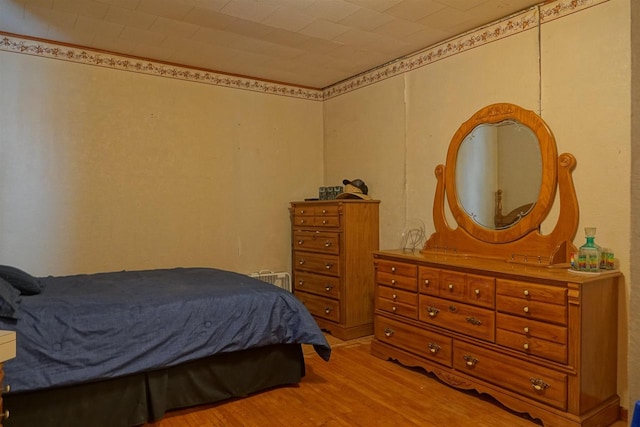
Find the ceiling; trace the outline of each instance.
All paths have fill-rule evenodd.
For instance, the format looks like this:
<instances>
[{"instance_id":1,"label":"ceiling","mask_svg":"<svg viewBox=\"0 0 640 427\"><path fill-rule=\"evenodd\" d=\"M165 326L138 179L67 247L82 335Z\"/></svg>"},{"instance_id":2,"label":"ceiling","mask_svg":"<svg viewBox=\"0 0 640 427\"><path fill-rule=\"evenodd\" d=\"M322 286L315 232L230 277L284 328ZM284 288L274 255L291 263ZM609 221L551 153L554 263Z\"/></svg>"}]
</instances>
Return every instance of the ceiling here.
<instances>
[{"instance_id":1,"label":"ceiling","mask_svg":"<svg viewBox=\"0 0 640 427\"><path fill-rule=\"evenodd\" d=\"M0 32L26 36L219 72L320 89L511 14L538 4L542 0L0 0Z\"/></svg>"}]
</instances>

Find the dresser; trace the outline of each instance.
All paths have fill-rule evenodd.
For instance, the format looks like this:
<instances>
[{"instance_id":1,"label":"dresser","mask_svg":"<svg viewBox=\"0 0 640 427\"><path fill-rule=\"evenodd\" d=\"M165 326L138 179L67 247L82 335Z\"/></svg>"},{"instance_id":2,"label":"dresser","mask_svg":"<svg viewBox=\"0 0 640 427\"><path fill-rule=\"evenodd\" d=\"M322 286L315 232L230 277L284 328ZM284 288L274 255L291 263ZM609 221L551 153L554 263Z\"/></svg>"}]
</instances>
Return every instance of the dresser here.
<instances>
[{"instance_id":1,"label":"dresser","mask_svg":"<svg viewBox=\"0 0 640 427\"><path fill-rule=\"evenodd\" d=\"M340 339L346 340L373 334L374 284L373 252L379 249L379 200L370 200L338 199L339 200L291 202L290 213L292 228L292 271L294 293L309 310L320 327Z\"/></svg>"},{"instance_id":2,"label":"dresser","mask_svg":"<svg viewBox=\"0 0 640 427\"><path fill-rule=\"evenodd\" d=\"M7 419L10 414L8 410L3 407L2 397L2 393L10 391L9 385L4 385L4 376L3 363L15 357L16 355L16 332L10 331L0 330L0 427L3 423L3 420Z\"/></svg>"},{"instance_id":3,"label":"dresser","mask_svg":"<svg viewBox=\"0 0 640 427\"><path fill-rule=\"evenodd\" d=\"M383 359L395 359L404 365L422 367L450 385L489 394L508 407L518 412L525 412L551 426L607 425L618 419L620 402L616 394L617 314L618 272L606 272L596 275L583 275L562 269L547 269L454 255L408 254L398 251L375 252L376 289L375 339L372 343L372 354Z\"/></svg>"}]
</instances>

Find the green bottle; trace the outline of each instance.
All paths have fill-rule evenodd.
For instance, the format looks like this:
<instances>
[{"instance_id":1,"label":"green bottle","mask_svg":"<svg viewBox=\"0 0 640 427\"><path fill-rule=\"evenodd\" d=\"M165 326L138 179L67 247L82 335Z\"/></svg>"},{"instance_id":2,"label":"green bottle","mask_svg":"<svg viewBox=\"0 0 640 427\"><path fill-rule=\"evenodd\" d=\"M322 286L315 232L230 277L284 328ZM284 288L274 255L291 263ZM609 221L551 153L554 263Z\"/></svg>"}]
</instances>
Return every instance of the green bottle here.
<instances>
[{"instance_id":1,"label":"green bottle","mask_svg":"<svg viewBox=\"0 0 640 427\"><path fill-rule=\"evenodd\" d=\"M580 247L578 257L578 266L580 271L599 272L599 267L601 254L601 250L599 246L595 244L595 239L596 227L585 227L586 243Z\"/></svg>"}]
</instances>

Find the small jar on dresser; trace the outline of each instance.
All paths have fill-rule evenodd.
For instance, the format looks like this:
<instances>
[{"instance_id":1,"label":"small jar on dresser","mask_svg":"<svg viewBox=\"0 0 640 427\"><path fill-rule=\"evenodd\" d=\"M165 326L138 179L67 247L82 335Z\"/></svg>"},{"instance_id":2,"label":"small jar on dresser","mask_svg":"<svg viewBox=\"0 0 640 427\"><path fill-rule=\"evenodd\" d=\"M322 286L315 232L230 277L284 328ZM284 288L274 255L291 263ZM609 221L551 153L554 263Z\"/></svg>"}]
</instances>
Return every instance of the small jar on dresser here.
<instances>
[{"instance_id":1,"label":"small jar on dresser","mask_svg":"<svg viewBox=\"0 0 640 427\"><path fill-rule=\"evenodd\" d=\"M4 375L3 364L8 360L16 357L16 333L12 331L0 330L0 426L2 426L4 420L9 417L9 411L3 407L2 395L5 391L9 391L9 385L4 385Z\"/></svg>"},{"instance_id":2,"label":"small jar on dresser","mask_svg":"<svg viewBox=\"0 0 640 427\"><path fill-rule=\"evenodd\" d=\"M374 286L373 252L379 250L379 200L336 199L332 200L291 202L290 213L292 228L292 254L293 288L295 294L307 307L320 327L340 339L346 340L373 334Z\"/></svg>"}]
</instances>

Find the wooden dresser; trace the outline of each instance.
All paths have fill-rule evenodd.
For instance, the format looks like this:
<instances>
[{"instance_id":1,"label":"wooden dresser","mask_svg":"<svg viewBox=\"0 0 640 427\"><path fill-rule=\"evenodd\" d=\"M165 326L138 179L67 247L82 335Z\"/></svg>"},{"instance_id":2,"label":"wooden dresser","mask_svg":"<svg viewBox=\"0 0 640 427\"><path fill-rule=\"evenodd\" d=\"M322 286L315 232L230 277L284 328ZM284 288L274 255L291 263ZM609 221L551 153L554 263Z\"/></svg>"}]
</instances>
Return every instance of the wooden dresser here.
<instances>
[{"instance_id":1,"label":"wooden dresser","mask_svg":"<svg viewBox=\"0 0 640 427\"><path fill-rule=\"evenodd\" d=\"M400 251L384 251L375 253L376 293L375 337L371 354L386 359L394 359L405 365L422 367L450 385L489 394L509 408L542 420L545 426L605 426L619 418L619 399L616 394L617 332L617 292L618 272L605 272L595 275L585 275L561 269L533 267L470 257L423 254L407 254Z\"/></svg>"},{"instance_id":2,"label":"wooden dresser","mask_svg":"<svg viewBox=\"0 0 640 427\"><path fill-rule=\"evenodd\" d=\"M9 385L4 385L4 373L3 366L4 362L13 358L16 356L16 332L10 331L0 330L0 426L3 424L3 420L9 418L10 412L3 407L2 394L9 391L10 389Z\"/></svg>"},{"instance_id":3,"label":"wooden dresser","mask_svg":"<svg viewBox=\"0 0 640 427\"><path fill-rule=\"evenodd\" d=\"M617 353L618 285L621 275L619 271L605 270L594 273L570 271L570 261L577 251L574 243L580 218L578 202L572 177L577 161L569 152L558 155L554 136L545 122L534 112L509 103L497 103L482 108L461 125L452 137L445 165L435 166L436 187L433 205L434 231L419 252L381 251L375 253L376 283L375 335L371 353L385 359L395 359L405 365L422 367L453 387L476 390L490 395L509 408L541 420L545 426L576 427L607 426L619 419L620 400L617 394ZM547 217L557 199L559 206L555 223L548 224Z\"/></svg>"},{"instance_id":4,"label":"wooden dresser","mask_svg":"<svg viewBox=\"0 0 640 427\"><path fill-rule=\"evenodd\" d=\"M374 270L372 264L372 253L379 249L379 200L336 200L301 202L291 202L293 291L311 312L320 327L338 338L345 340L373 334L374 286Z\"/></svg>"}]
</instances>

